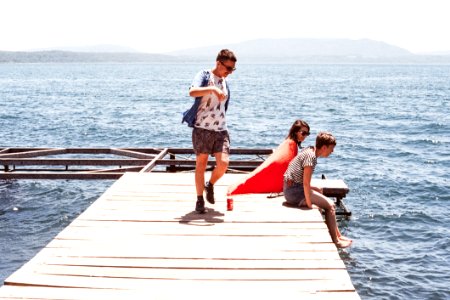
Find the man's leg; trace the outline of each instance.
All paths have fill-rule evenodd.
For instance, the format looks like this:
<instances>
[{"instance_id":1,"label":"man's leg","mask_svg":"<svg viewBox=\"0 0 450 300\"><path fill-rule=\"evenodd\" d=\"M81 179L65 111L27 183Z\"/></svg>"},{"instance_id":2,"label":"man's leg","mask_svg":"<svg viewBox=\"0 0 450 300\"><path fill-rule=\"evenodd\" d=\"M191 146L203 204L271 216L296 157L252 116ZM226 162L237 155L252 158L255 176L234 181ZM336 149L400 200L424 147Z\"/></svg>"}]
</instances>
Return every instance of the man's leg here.
<instances>
[{"instance_id":1,"label":"man's leg","mask_svg":"<svg viewBox=\"0 0 450 300\"><path fill-rule=\"evenodd\" d=\"M197 195L196 210L197 212L204 213L205 211L203 196L204 184L204 176L207 165L208 159L209 154L205 154L201 153L203 154L197 154L196 159L195 179L196 191Z\"/></svg>"},{"instance_id":2,"label":"man's leg","mask_svg":"<svg viewBox=\"0 0 450 300\"><path fill-rule=\"evenodd\" d=\"M197 154L196 157L195 181L196 187L197 196L203 195L204 185L205 181L204 179L204 175L206 170L208 159L209 154L205 154L201 153L203 154Z\"/></svg>"},{"instance_id":3,"label":"man's leg","mask_svg":"<svg viewBox=\"0 0 450 300\"><path fill-rule=\"evenodd\" d=\"M311 198L311 203L325 210L325 221L329 230L332 239L338 248L344 248L350 246L352 242L351 240L343 239L339 239L338 228L335 215L335 206L334 202L325 196L321 194L316 191L312 191Z\"/></svg>"},{"instance_id":4,"label":"man's leg","mask_svg":"<svg viewBox=\"0 0 450 300\"><path fill-rule=\"evenodd\" d=\"M337 226L335 216L335 207L333 202L329 199L323 195L315 191L312 191L311 196L311 202L320 208L325 210L325 220L331 236L334 243L335 241L335 244L338 240L337 233Z\"/></svg>"},{"instance_id":5,"label":"man's leg","mask_svg":"<svg viewBox=\"0 0 450 300\"><path fill-rule=\"evenodd\" d=\"M213 171L211 175L211 177L209 181L211 184L215 184L225 173L227 170L229 163L229 155L226 153L214 153L214 156L216 160L216 166Z\"/></svg>"},{"instance_id":6,"label":"man's leg","mask_svg":"<svg viewBox=\"0 0 450 300\"><path fill-rule=\"evenodd\" d=\"M223 176L227 169L229 164L230 142L229 136L227 130L222 132L215 132L215 141L213 147L213 154L216 161L216 165L212 173L209 181L205 184L206 198L211 204L215 204L214 193L214 184Z\"/></svg>"},{"instance_id":7,"label":"man's leg","mask_svg":"<svg viewBox=\"0 0 450 300\"><path fill-rule=\"evenodd\" d=\"M226 171L228 167L229 161L229 155L226 153L214 153L214 155L216 159L216 166L213 171L211 175L210 180L205 184L206 198L209 203L213 204L215 203L214 192L214 184L223 176Z\"/></svg>"}]
</instances>

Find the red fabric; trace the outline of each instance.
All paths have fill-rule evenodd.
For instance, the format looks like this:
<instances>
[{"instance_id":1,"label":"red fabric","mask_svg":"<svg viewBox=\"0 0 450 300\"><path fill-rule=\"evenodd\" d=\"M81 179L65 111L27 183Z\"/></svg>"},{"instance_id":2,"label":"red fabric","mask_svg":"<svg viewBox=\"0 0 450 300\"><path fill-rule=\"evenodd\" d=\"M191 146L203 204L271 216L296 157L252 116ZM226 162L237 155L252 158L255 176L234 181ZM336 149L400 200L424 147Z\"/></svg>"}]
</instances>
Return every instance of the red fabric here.
<instances>
[{"instance_id":1,"label":"red fabric","mask_svg":"<svg viewBox=\"0 0 450 300\"><path fill-rule=\"evenodd\" d=\"M278 193L283 191L283 176L291 160L297 155L298 149L296 142L290 139L286 139L266 160L246 177L234 184L228 187L228 195L233 195L253 193Z\"/></svg>"}]
</instances>

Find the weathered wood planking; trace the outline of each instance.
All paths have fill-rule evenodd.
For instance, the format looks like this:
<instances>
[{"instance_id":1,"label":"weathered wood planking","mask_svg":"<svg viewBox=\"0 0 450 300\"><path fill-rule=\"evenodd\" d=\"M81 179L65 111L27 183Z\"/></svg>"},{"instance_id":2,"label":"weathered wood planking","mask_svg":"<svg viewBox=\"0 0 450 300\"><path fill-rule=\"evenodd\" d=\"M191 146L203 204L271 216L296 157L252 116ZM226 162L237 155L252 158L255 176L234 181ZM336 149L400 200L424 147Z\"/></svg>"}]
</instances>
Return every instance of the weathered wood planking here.
<instances>
[{"instance_id":1,"label":"weathered wood planking","mask_svg":"<svg viewBox=\"0 0 450 300\"><path fill-rule=\"evenodd\" d=\"M282 197L270 199L264 194L234 196L234 211L226 211L226 187L240 176L228 174L215 186L216 205L206 204L210 209L208 213L203 215L193 212L195 201L194 176L188 173L127 173L115 183L93 204L57 236L29 262L5 280L5 285L0 288L0 299L178 299L182 298L191 299L272 299L276 297L287 299L359 299L337 250L332 242L319 211L287 208L282 206Z\"/></svg>"}]
</instances>

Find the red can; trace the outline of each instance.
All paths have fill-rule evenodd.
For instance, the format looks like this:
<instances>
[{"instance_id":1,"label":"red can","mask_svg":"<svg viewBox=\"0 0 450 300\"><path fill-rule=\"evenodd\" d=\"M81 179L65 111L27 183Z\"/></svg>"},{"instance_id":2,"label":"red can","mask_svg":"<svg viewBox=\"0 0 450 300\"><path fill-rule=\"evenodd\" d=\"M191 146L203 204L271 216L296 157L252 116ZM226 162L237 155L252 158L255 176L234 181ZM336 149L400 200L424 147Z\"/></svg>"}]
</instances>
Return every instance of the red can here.
<instances>
[{"instance_id":1,"label":"red can","mask_svg":"<svg viewBox=\"0 0 450 300\"><path fill-rule=\"evenodd\" d=\"M228 198L227 201L227 209L228 211L232 211L233 209L233 200L232 198Z\"/></svg>"}]
</instances>

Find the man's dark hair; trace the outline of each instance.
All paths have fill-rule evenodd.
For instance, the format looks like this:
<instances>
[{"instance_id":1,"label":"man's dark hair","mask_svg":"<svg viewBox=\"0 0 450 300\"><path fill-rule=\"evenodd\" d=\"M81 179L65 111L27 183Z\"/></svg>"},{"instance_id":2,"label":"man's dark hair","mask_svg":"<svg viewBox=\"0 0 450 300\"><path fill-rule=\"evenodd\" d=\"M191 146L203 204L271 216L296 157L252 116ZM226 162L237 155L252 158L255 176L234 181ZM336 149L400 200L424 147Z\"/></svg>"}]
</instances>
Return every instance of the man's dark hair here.
<instances>
[{"instance_id":1,"label":"man's dark hair","mask_svg":"<svg viewBox=\"0 0 450 300\"><path fill-rule=\"evenodd\" d=\"M319 132L319 133L316 138L316 148L319 149L323 146L337 145L336 144L336 140L334 136L331 133L327 132Z\"/></svg>"},{"instance_id":2,"label":"man's dark hair","mask_svg":"<svg viewBox=\"0 0 450 300\"><path fill-rule=\"evenodd\" d=\"M228 60L230 60L234 62L237 62L237 59L234 53L230 50L226 49L222 49L218 54L216 60L216 61L220 61L222 62Z\"/></svg>"}]
</instances>

